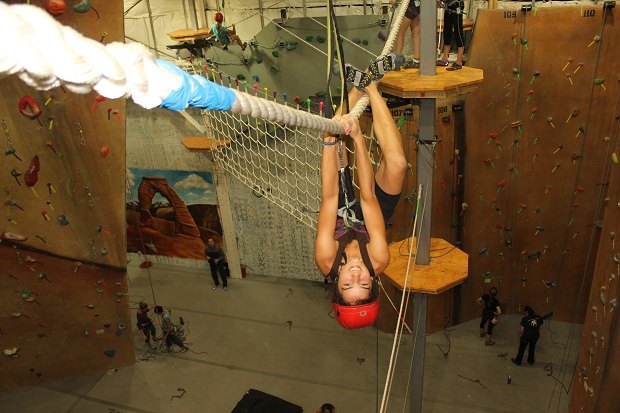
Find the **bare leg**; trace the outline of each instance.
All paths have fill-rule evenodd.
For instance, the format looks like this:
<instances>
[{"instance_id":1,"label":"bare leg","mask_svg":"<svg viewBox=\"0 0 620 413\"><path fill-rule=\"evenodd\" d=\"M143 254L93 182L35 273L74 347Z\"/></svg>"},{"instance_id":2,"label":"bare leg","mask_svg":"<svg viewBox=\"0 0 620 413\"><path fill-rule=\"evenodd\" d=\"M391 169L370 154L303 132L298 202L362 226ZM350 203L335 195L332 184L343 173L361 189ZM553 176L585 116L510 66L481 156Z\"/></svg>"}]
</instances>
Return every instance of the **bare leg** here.
<instances>
[{"instance_id":1,"label":"bare leg","mask_svg":"<svg viewBox=\"0 0 620 413\"><path fill-rule=\"evenodd\" d=\"M402 54L403 49L404 45L404 40L406 32L410 26L411 20L406 17L404 17L401 23L394 47L394 53L398 54Z\"/></svg>"},{"instance_id":2,"label":"bare leg","mask_svg":"<svg viewBox=\"0 0 620 413\"><path fill-rule=\"evenodd\" d=\"M443 52L443 60L448 61L449 55L451 49L451 45L444 45Z\"/></svg>"},{"instance_id":3,"label":"bare leg","mask_svg":"<svg viewBox=\"0 0 620 413\"><path fill-rule=\"evenodd\" d=\"M464 47L458 47L457 52L457 58L456 63L460 64L458 65L463 65L463 61Z\"/></svg>"},{"instance_id":4,"label":"bare leg","mask_svg":"<svg viewBox=\"0 0 620 413\"><path fill-rule=\"evenodd\" d=\"M418 15L414 20L412 20L410 25L411 29L412 40L413 54L413 59L420 60L420 19Z\"/></svg>"},{"instance_id":5,"label":"bare leg","mask_svg":"<svg viewBox=\"0 0 620 413\"><path fill-rule=\"evenodd\" d=\"M404 153L401 136L392 117L391 113L377 88L376 84L373 81L365 90L369 98L372 109L374 128L383 156L381 163L375 175L376 182L387 194L397 194L401 193L405 174L407 166L407 162Z\"/></svg>"}]
</instances>

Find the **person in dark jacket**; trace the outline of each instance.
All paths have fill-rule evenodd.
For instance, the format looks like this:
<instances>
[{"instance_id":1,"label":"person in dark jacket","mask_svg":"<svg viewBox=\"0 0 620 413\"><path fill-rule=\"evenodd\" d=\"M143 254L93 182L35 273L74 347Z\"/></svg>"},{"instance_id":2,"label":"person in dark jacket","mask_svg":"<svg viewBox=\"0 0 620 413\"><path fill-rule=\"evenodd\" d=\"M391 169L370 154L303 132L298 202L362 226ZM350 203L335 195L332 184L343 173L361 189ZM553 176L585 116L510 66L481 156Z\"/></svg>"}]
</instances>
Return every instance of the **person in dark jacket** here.
<instances>
[{"instance_id":1,"label":"person in dark jacket","mask_svg":"<svg viewBox=\"0 0 620 413\"><path fill-rule=\"evenodd\" d=\"M143 335L145 339L145 343L151 348L151 337L155 338L155 327L148 315L149 310L148 305L144 302L140 302L139 307L136 314L137 320L137 326L140 331Z\"/></svg>"},{"instance_id":2,"label":"person in dark jacket","mask_svg":"<svg viewBox=\"0 0 620 413\"><path fill-rule=\"evenodd\" d=\"M525 317L522 318L520 325L520 342L517 356L510 360L516 365L521 365L523 356L526 349L529 345L527 362L531 365L535 363L535 350L536 344L540 336L540 328L544 322L544 318L539 315L529 306L525 306L524 311Z\"/></svg>"},{"instance_id":3,"label":"person in dark jacket","mask_svg":"<svg viewBox=\"0 0 620 413\"><path fill-rule=\"evenodd\" d=\"M480 337L486 337L485 344L487 346L496 344L492 337L493 329L497 323L499 315L501 315L501 309L500 304L497 298L497 287L492 287L487 294L484 294L477 298L477 302L483 307L482 316L480 324ZM485 325L486 327L486 333L485 330Z\"/></svg>"},{"instance_id":4,"label":"person in dark jacket","mask_svg":"<svg viewBox=\"0 0 620 413\"><path fill-rule=\"evenodd\" d=\"M219 286L219 278L221 278L224 290L227 291L227 279L225 269L225 256L223 250L217 246L212 238L207 239L207 247L205 251L205 255L209 263L211 273L213 280L215 284L213 290Z\"/></svg>"}]
</instances>

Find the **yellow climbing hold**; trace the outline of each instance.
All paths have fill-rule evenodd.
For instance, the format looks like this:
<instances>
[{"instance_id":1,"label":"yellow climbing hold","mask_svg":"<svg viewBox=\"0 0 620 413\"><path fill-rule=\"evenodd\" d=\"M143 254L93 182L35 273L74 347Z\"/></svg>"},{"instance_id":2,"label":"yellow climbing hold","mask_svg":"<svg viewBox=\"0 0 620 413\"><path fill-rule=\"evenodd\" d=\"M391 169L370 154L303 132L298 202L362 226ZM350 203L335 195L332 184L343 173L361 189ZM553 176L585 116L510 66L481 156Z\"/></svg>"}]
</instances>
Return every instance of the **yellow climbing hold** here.
<instances>
[{"instance_id":1,"label":"yellow climbing hold","mask_svg":"<svg viewBox=\"0 0 620 413\"><path fill-rule=\"evenodd\" d=\"M618 164L619 163L618 156L615 152L613 153L612 154L612 161L614 164Z\"/></svg>"}]
</instances>

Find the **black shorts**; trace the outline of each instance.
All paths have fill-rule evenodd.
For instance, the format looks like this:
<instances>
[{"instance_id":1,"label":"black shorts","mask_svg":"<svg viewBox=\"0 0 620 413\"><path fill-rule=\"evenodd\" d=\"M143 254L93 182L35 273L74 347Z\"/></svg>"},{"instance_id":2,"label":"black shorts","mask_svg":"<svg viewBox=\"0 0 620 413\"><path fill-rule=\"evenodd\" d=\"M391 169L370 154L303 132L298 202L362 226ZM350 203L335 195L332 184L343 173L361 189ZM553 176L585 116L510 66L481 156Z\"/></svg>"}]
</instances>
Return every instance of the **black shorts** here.
<instances>
[{"instance_id":1,"label":"black shorts","mask_svg":"<svg viewBox=\"0 0 620 413\"><path fill-rule=\"evenodd\" d=\"M400 198L400 193L395 195L386 193L377 183L375 179L375 193L381 210L386 227L394 212L396 206ZM348 192L348 200L350 204L355 198L355 193L353 189L350 167L346 165L344 172L344 185ZM339 179L339 200L338 207L339 209L345 206L342 183ZM360 203L357 202L351 207L355 212L357 219L363 221L363 215L361 210Z\"/></svg>"},{"instance_id":2,"label":"black shorts","mask_svg":"<svg viewBox=\"0 0 620 413\"><path fill-rule=\"evenodd\" d=\"M420 9L419 4L417 7L416 5L416 1L414 0L410 0L410 1L407 8L405 12L405 17L411 20L413 20L418 17L420 13Z\"/></svg>"}]
</instances>

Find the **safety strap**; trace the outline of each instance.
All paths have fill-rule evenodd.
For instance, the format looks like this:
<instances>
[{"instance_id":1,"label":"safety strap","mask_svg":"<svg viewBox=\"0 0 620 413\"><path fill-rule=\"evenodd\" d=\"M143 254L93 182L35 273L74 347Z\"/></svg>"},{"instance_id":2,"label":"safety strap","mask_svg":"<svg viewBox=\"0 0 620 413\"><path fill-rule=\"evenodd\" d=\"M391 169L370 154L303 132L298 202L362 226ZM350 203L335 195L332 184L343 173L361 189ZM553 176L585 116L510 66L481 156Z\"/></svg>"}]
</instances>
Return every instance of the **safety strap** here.
<instances>
[{"instance_id":1,"label":"safety strap","mask_svg":"<svg viewBox=\"0 0 620 413\"><path fill-rule=\"evenodd\" d=\"M339 144L338 153L340 169L340 180L342 191L344 196L345 204L343 208L342 216L345 226L349 228L352 227L354 222L357 221L359 222L356 216L355 211L350 208L349 197L345 180L344 150L343 147L344 145L343 140L339 140Z\"/></svg>"}]
</instances>

